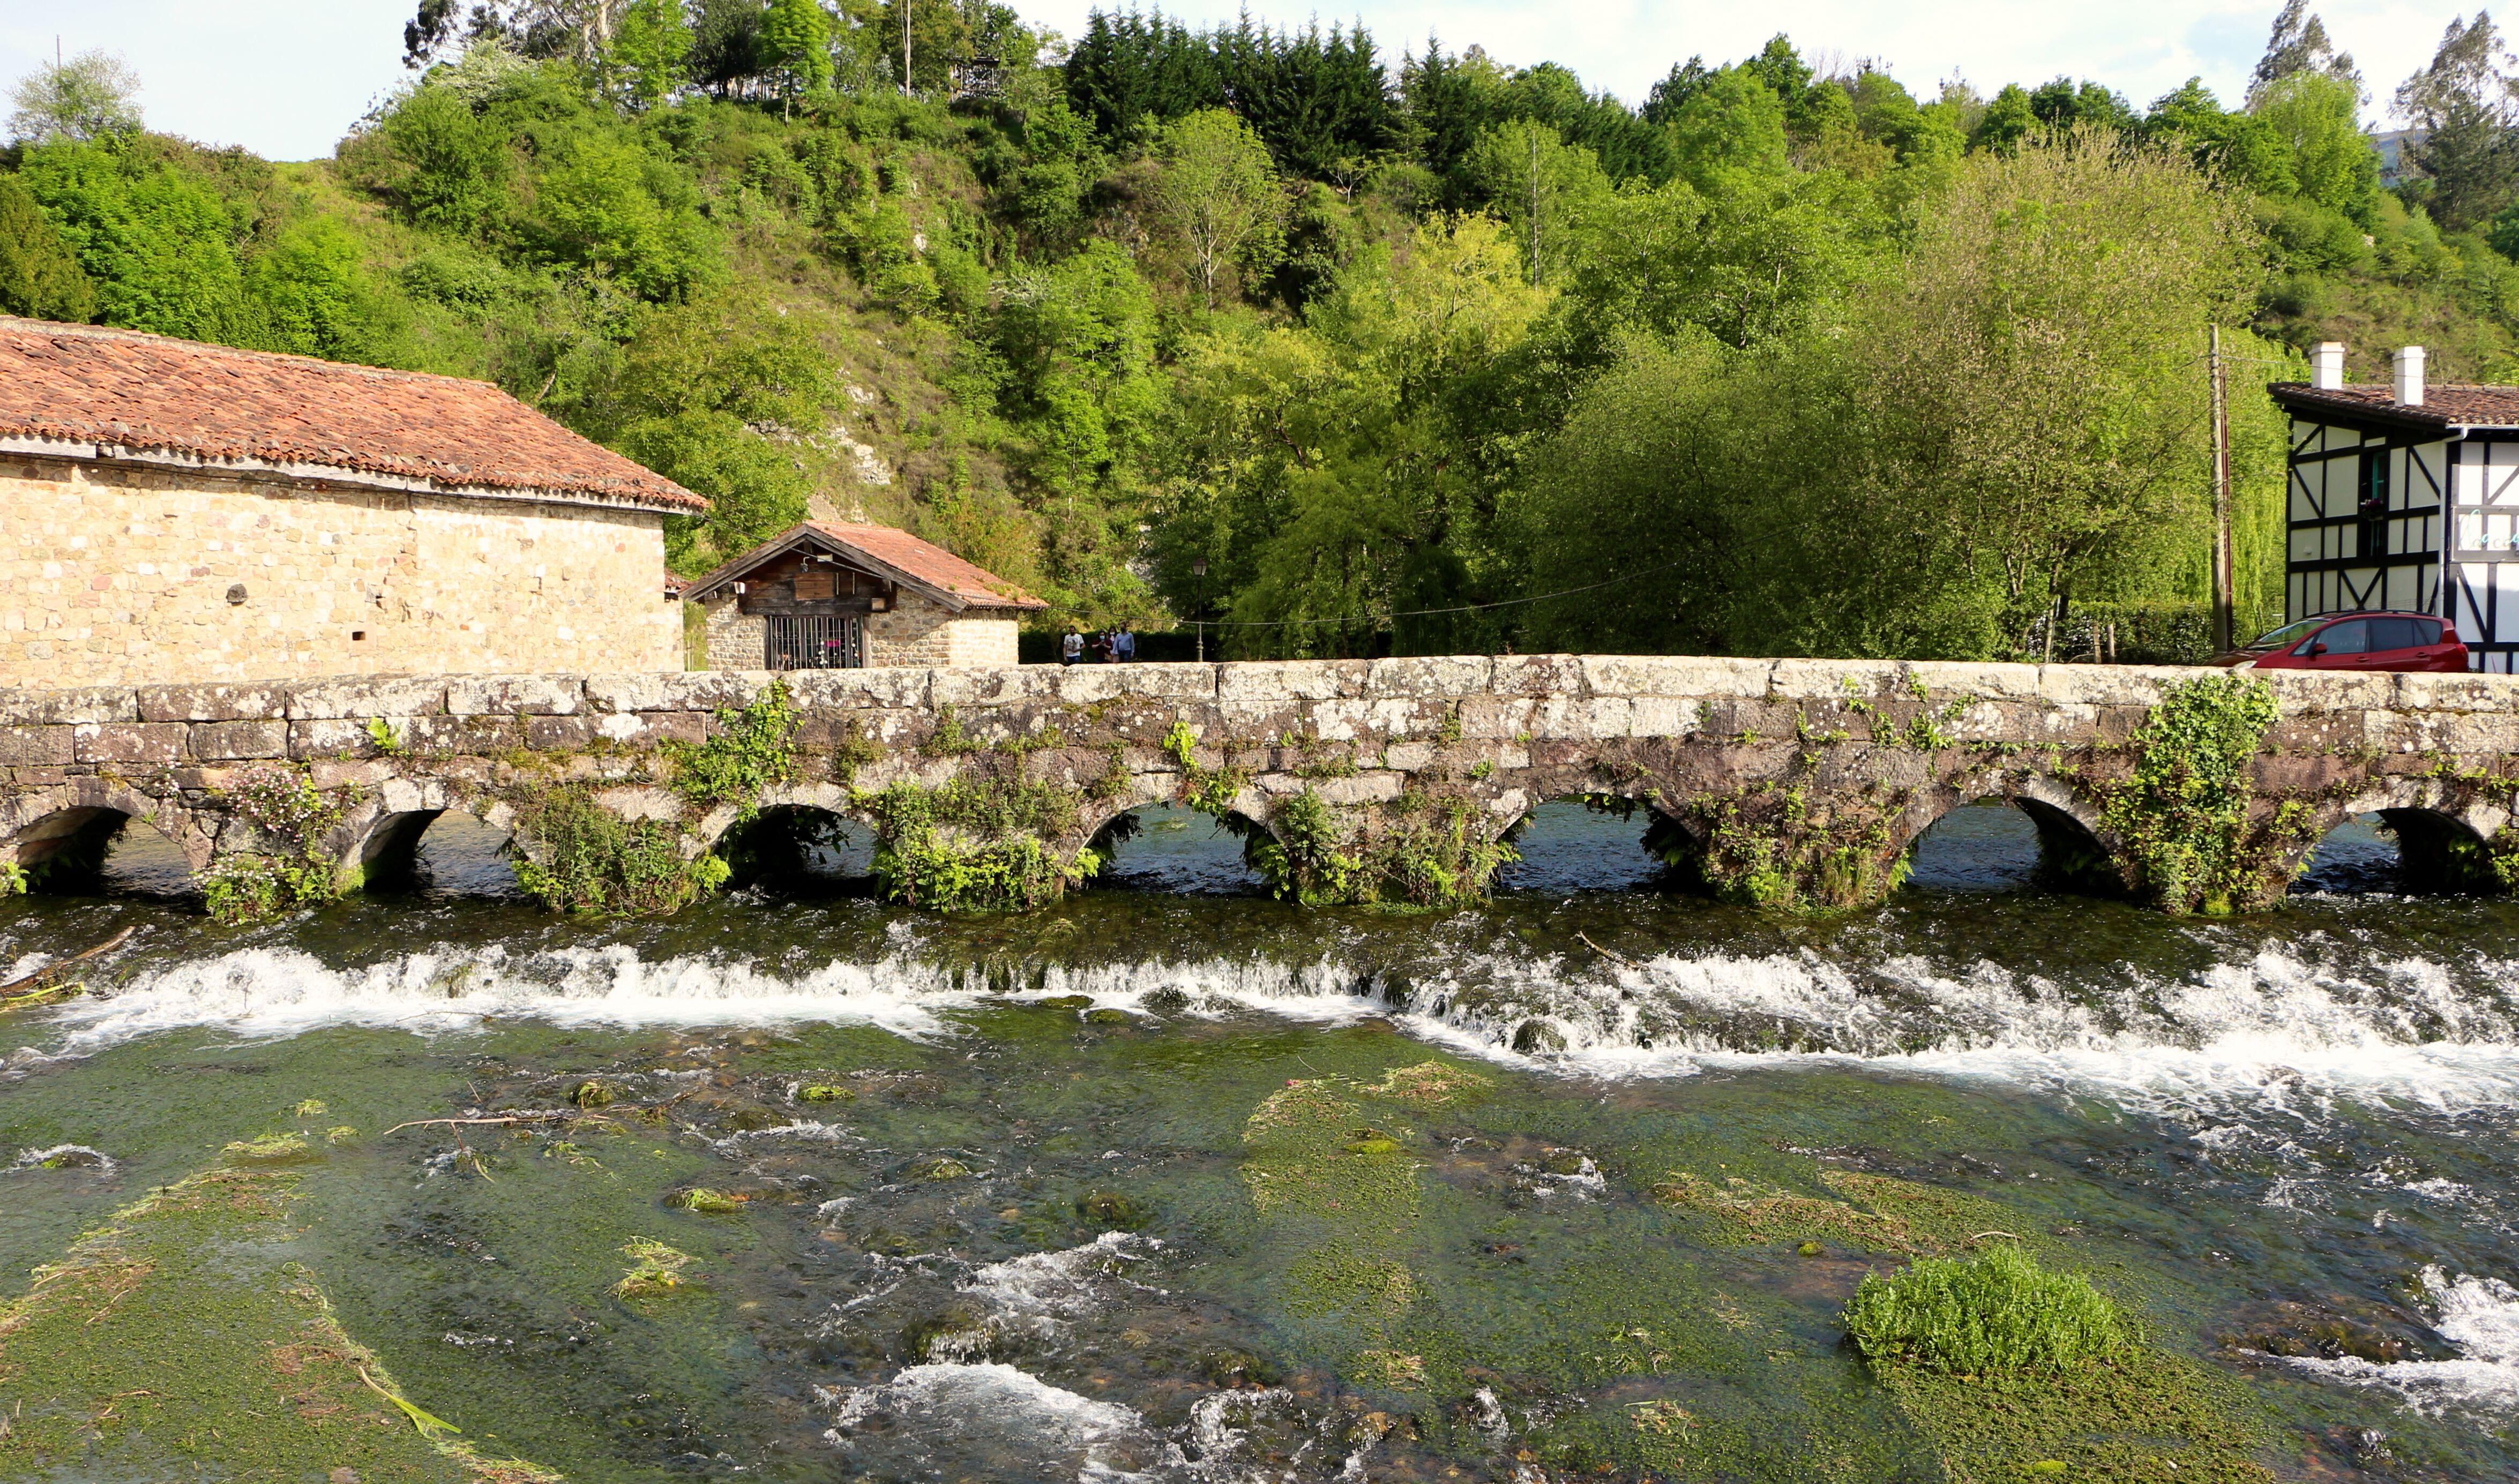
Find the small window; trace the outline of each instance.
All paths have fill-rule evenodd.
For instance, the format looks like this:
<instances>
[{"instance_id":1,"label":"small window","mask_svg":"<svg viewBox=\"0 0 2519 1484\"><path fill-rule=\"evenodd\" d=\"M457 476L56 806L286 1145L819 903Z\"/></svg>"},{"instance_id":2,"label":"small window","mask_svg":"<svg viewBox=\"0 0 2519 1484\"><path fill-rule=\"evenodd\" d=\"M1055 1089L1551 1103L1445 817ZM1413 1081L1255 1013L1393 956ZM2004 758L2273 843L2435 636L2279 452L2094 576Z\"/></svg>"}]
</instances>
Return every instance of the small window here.
<instances>
[{"instance_id":1,"label":"small window","mask_svg":"<svg viewBox=\"0 0 2519 1484\"><path fill-rule=\"evenodd\" d=\"M2360 466L2359 536L2358 555L2364 557L2386 555L2389 550L2389 532L2390 481L2387 450L2363 454Z\"/></svg>"},{"instance_id":2,"label":"small window","mask_svg":"<svg viewBox=\"0 0 2519 1484\"><path fill-rule=\"evenodd\" d=\"M2356 655L2370 652L2369 620L2355 619L2332 625L2319 633L2311 641L2312 647L2323 646L2325 653L2333 655Z\"/></svg>"}]
</instances>

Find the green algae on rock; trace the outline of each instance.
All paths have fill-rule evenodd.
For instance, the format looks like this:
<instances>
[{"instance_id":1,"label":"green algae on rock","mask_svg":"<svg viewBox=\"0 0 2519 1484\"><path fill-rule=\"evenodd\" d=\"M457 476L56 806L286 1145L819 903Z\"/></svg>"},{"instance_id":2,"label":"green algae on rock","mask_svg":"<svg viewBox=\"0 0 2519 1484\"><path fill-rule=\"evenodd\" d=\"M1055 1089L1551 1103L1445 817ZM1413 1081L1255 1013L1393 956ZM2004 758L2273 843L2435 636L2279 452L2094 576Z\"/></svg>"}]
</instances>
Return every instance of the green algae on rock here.
<instances>
[{"instance_id":1,"label":"green algae on rock","mask_svg":"<svg viewBox=\"0 0 2519 1484\"><path fill-rule=\"evenodd\" d=\"M264 1166L211 1169L156 1191L80 1240L61 1261L42 1268L30 1292L0 1309L0 1398L12 1424L0 1437L0 1473L10 1476L147 1478L196 1474L206 1465L231 1478L358 1477L365 1484L557 1484L558 1476L525 1462L488 1459L405 1396L376 1356L343 1331L313 1273L287 1256L291 1229L286 1213L299 1175Z\"/></svg>"}]
</instances>

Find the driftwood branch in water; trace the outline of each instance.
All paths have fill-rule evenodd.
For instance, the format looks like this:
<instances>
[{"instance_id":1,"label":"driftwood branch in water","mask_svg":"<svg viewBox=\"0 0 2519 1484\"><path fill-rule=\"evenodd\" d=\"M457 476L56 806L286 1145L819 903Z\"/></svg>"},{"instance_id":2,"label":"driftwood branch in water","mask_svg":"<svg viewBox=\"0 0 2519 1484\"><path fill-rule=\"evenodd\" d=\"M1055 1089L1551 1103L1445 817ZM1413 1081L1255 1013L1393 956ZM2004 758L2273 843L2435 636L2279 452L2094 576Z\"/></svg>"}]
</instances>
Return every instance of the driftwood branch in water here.
<instances>
[{"instance_id":1,"label":"driftwood branch in water","mask_svg":"<svg viewBox=\"0 0 2519 1484\"><path fill-rule=\"evenodd\" d=\"M73 956L59 960L0 985L0 996L48 980L70 966L99 956L119 947L135 934L136 927L127 926L107 941Z\"/></svg>"},{"instance_id":2,"label":"driftwood branch in water","mask_svg":"<svg viewBox=\"0 0 2519 1484\"><path fill-rule=\"evenodd\" d=\"M53 987L53 981L73 963L84 963L102 952L112 952L124 942L130 942L137 927L124 927L121 931L85 952L49 963L29 975L20 975L0 987L0 1013L66 998L80 991L80 985Z\"/></svg>"},{"instance_id":3,"label":"driftwood branch in water","mask_svg":"<svg viewBox=\"0 0 2519 1484\"><path fill-rule=\"evenodd\" d=\"M1575 936L1582 943L1604 958L1622 966L1631 968L1640 967L1635 960L1602 946L1588 938L1585 934L1578 932Z\"/></svg>"},{"instance_id":4,"label":"driftwood branch in water","mask_svg":"<svg viewBox=\"0 0 2519 1484\"><path fill-rule=\"evenodd\" d=\"M384 1130L385 1135L415 1126L450 1126L511 1125L520 1123L580 1118L602 1119L599 1114L574 1110L562 1111L527 1111L506 1115L474 1117L451 1117L409 1120Z\"/></svg>"}]
</instances>

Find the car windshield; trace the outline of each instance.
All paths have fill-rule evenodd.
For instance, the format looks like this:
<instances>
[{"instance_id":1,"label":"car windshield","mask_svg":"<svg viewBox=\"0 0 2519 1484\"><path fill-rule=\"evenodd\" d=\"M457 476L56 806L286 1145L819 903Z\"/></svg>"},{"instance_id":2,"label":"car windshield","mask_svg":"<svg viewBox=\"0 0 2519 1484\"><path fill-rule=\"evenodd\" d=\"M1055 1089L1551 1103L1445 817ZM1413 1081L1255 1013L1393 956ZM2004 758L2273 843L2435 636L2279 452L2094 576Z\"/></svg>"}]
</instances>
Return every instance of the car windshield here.
<instances>
[{"instance_id":1,"label":"car windshield","mask_svg":"<svg viewBox=\"0 0 2519 1484\"><path fill-rule=\"evenodd\" d=\"M2333 618L2332 614L2300 621L2284 626L2262 635L2242 647L2251 650L2273 649L2297 641Z\"/></svg>"}]
</instances>

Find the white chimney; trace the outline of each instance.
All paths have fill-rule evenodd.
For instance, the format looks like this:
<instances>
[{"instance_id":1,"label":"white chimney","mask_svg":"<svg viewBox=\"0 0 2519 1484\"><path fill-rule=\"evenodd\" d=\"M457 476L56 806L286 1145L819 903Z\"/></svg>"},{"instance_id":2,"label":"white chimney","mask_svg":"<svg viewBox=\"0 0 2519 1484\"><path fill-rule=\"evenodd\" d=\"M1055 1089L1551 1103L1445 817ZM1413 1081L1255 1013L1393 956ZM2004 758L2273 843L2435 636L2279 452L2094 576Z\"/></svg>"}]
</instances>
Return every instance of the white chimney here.
<instances>
[{"instance_id":1,"label":"white chimney","mask_svg":"<svg viewBox=\"0 0 2519 1484\"><path fill-rule=\"evenodd\" d=\"M2346 348L2342 343L2329 341L2318 344L2310 354L2313 389L2328 391L2340 390L2344 383L2344 364Z\"/></svg>"},{"instance_id":2,"label":"white chimney","mask_svg":"<svg viewBox=\"0 0 2519 1484\"><path fill-rule=\"evenodd\" d=\"M2425 351L2421 346L2408 346L2396 351L2394 359L2394 400L2402 406L2418 407L2424 404L2425 382L2424 371Z\"/></svg>"}]
</instances>

